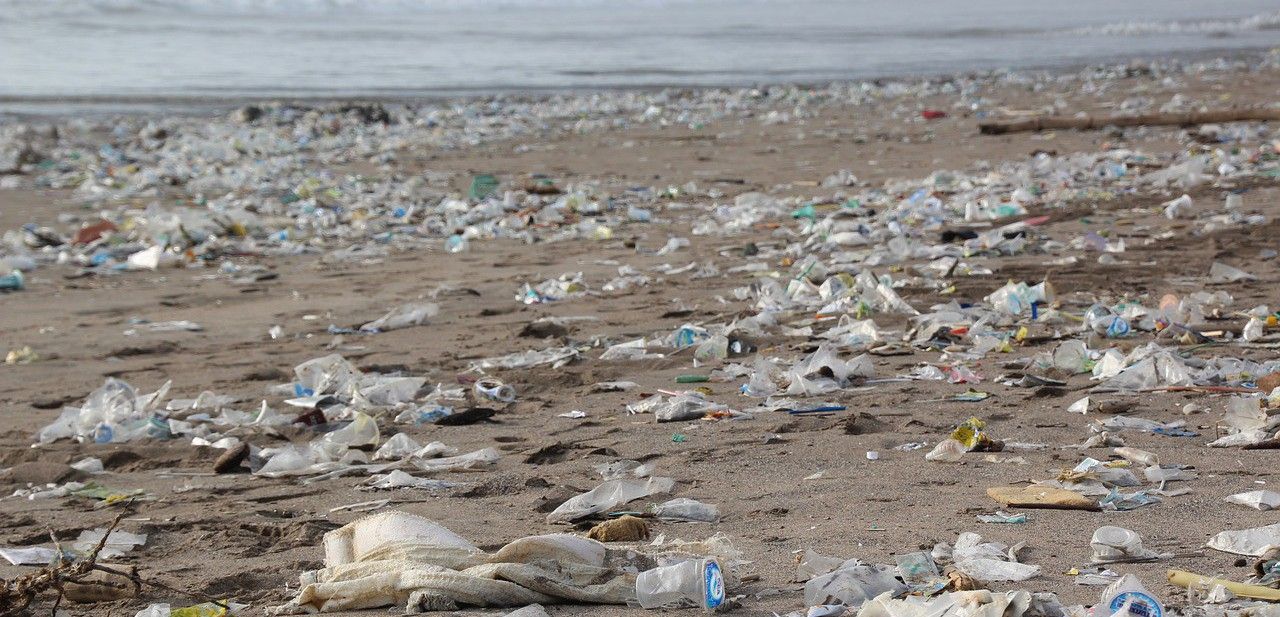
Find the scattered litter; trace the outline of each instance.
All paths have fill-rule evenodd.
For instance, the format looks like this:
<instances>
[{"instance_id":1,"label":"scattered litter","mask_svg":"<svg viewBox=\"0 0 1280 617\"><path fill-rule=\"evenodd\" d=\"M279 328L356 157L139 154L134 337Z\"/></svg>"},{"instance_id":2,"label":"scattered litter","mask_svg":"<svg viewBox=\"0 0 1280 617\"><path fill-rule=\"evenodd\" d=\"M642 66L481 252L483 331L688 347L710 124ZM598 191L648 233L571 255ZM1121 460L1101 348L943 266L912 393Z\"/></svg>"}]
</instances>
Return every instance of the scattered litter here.
<instances>
[{"instance_id":1,"label":"scattered litter","mask_svg":"<svg viewBox=\"0 0 1280 617\"><path fill-rule=\"evenodd\" d=\"M517 539L493 553L486 553L432 520L401 512L389 511L360 519L324 536L324 569L301 574L301 590L289 603L274 609L278 615L305 612L332 612L406 604L411 613L427 610L456 610L463 606L523 606L561 601L600 604L624 604L640 600L666 603L675 599L660 592L656 580L671 580L673 590L682 589L689 579L676 575L686 567L705 574L714 563L716 587L698 598L713 596L722 600L726 584L720 570L725 559L737 559L724 543L708 543L700 558L685 545L676 548L692 566L670 566L642 580L637 574L656 570L662 555L675 555L670 549L615 550L593 540L561 533Z\"/></svg>"},{"instance_id":2,"label":"scattered litter","mask_svg":"<svg viewBox=\"0 0 1280 617\"><path fill-rule=\"evenodd\" d=\"M1272 547L1280 547L1280 522L1269 526L1239 530L1229 530L1218 533L1208 541L1207 546L1216 550L1241 555L1260 557L1267 553Z\"/></svg>"},{"instance_id":3,"label":"scattered litter","mask_svg":"<svg viewBox=\"0 0 1280 617\"><path fill-rule=\"evenodd\" d=\"M1272 510L1280 508L1280 494L1273 491L1265 490L1258 490L1230 495L1225 498L1228 502L1245 506L1258 510Z\"/></svg>"},{"instance_id":4,"label":"scattered litter","mask_svg":"<svg viewBox=\"0 0 1280 617\"><path fill-rule=\"evenodd\" d=\"M1137 533L1127 529L1113 526L1103 526L1094 531L1090 544L1093 550L1092 561L1098 564L1105 564L1121 562L1129 562L1148 561L1171 557L1171 554L1163 554L1145 548L1141 538Z\"/></svg>"},{"instance_id":5,"label":"scattered litter","mask_svg":"<svg viewBox=\"0 0 1280 617\"><path fill-rule=\"evenodd\" d=\"M977 515L977 520L986 523L1009 524L1022 524L1027 522L1028 518L1025 513L1020 513L1014 514L1003 511L998 511L993 514L981 514Z\"/></svg>"}]
</instances>

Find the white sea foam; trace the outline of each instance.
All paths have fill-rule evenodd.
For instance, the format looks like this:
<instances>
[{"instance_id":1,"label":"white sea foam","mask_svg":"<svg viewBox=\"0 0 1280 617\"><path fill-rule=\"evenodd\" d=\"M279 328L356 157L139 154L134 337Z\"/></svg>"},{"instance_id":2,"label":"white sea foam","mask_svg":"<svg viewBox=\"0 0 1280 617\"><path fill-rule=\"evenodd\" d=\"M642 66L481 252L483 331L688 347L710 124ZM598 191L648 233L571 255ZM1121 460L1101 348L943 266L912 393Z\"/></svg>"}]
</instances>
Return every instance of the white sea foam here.
<instances>
[{"instance_id":1,"label":"white sea foam","mask_svg":"<svg viewBox=\"0 0 1280 617\"><path fill-rule=\"evenodd\" d=\"M1190 34L1199 35L1224 35L1243 32L1250 32L1280 29L1280 12L1253 15L1235 19L1223 19L1181 21L1122 22L1070 29L1070 33L1078 35L1136 36Z\"/></svg>"}]
</instances>

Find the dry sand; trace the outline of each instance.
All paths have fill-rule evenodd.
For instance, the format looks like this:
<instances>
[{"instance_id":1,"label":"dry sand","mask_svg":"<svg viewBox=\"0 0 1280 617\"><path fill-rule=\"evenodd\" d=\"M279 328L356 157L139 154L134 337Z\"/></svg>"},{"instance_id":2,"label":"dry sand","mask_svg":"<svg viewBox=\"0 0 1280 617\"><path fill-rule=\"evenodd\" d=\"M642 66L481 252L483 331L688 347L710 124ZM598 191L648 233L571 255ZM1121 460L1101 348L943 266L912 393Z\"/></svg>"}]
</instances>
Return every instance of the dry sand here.
<instances>
[{"instance_id":1,"label":"dry sand","mask_svg":"<svg viewBox=\"0 0 1280 617\"><path fill-rule=\"evenodd\" d=\"M544 315L598 317L569 328L568 341L600 336L616 341L670 331L684 322L722 322L741 314L742 303L721 304L746 275L697 280L677 274L644 287L546 305L522 306L512 298L520 284L579 270L595 288L617 273L610 260L635 266L715 262L723 271L742 260L731 248L779 241L766 230L734 238L695 237L689 250L661 258L631 248L656 249L671 235L689 236L688 222L627 227L612 241L576 241L545 246L477 241L467 253L394 253L380 264L323 265L313 256L266 260L280 277L245 287L205 278L206 271L176 270L68 280L69 266L39 269L24 292L0 296L0 350L29 344L45 358L30 365L0 367L0 468L101 457L111 474L97 479L113 487L143 489L155 499L138 503L122 529L150 534L147 545L119 560L172 587L253 604L252 615L292 597L299 572L321 564L320 535L358 516L328 511L335 506L387 497L395 507L432 518L486 549L528 534L565 530L546 523L541 504L596 485L590 465L625 457L645 461L679 480L677 494L720 505L720 524L658 524L666 536L693 539L723 531L750 560L740 615L765 615L802 608L801 584L793 581L796 550L883 562L971 530L1003 543L1027 542L1024 561L1042 566L1044 574L1023 584L992 586L1056 592L1065 603L1093 603L1101 588L1076 586L1064 571L1088 563L1091 531L1104 523L1133 528L1157 549L1179 553L1168 562L1117 567L1139 575L1172 607L1184 594L1162 582L1166 566L1241 579L1249 572L1228 555L1201 548L1214 532L1275 522L1275 515L1225 504L1224 495L1269 486L1280 468L1280 452L1203 448L1205 440L1127 432L1128 444L1157 453L1163 461L1191 464L1201 473L1190 494L1131 512L1030 511L1026 525L978 524L974 514L995 511L986 487L1049 476L1080 461L1080 453L1055 447L1083 441L1090 420L1064 410L1093 384L1077 375L1062 389L1021 389L986 381L978 387L995 395L982 403L929 403L967 388L942 382L887 383L832 395L850 410L826 418L763 414L752 420L663 424L624 412L637 393L591 393L593 382L624 379L639 382L644 392L671 387L673 376L691 371L688 352L657 361L602 362L595 350L567 368L496 371L520 396L492 422L469 426L396 426L423 443L436 439L465 451L495 445L504 456L492 471L444 476L475 484L440 494L409 490L374 494L354 489L359 479L339 478L305 486L292 479L203 475L220 452L177 441L106 445L60 442L33 450L32 433L55 418L61 405L78 403L107 376L120 377L147 391L171 379L176 397L208 391L242 396L250 406L303 361L328 353L327 325L354 326L448 284L459 289L439 295L440 315L430 325L366 337L348 337L346 357L362 367L396 367L447 384L474 359L556 343L519 336L524 325ZM450 172L461 189L472 172L492 172L506 179L538 171L562 183L593 179L613 188L678 185L691 181L733 194L760 189L799 195L830 194L815 183L840 168L874 184L987 161L1022 159L1041 149L1063 154L1127 145L1158 155L1188 147L1178 128L978 137L973 117L919 121L915 110L949 103L896 99L853 108L829 108L802 123L766 124L757 119L727 120L702 128L633 129L490 144L463 151L406 151L394 171ZM1130 241L1123 265L1099 266L1089 254L1073 266L1044 266L1051 254L969 260L995 270L991 276L956 278L956 297L975 301L1011 280L1050 279L1066 302L1087 306L1091 298L1129 296L1151 307L1162 294L1197 291L1213 260L1245 267L1260 280L1228 287L1240 308L1275 302L1276 262L1256 260L1260 249L1275 248L1280 222L1189 238L1186 223L1160 218L1156 205L1176 194L1138 194L1067 211L1053 211L1043 234L1065 241L1086 229L1108 228ZM1102 95L1051 86L1039 91L1012 85L997 93L1010 108L1031 109L1060 100L1067 110L1106 110L1135 95L1268 104L1280 85L1280 71L1227 73L1165 86L1140 76L1111 83ZM41 543L51 527L61 539L104 524L115 512L82 499L29 500L0 498L0 546ZM1050 449L1017 453L1027 464L985 462L978 454L960 464L926 463L923 450L897 451L895 445L943 439L957 421L981 415L997 438L1050 444ZM64 191L0 191L0 227L53 222L58 212L73 207ZM1226 399L1198 394L1164 393L1136 396L1137 416L1164 421L1180 419L1186 402L1204 403L1210 411L1186 419L1209 437ZM199 599L151 588L136 600L67 609L74 615L130 615L148 602L194 603ZM1264 178L1247 186L1246 210L1279 216L1280 181ZM131 317L199 322L204 332L123 334ZM1002 373L1001 363L1051 348L1045 341L981 359L973 368L989 379ZM878 375L901 374L939 354L917 351L910 355L874 358ZM640 615L641 608L550 606L552 615ZM707 384L717 400L746 405L731 382ZM923 290L907 290L905 298L919 308L951 299ZM811 345L780 338L759 343L793 356ZM1207 347L1193 352L1271 359L1272 353ZM1197 200L1219 202L1225 187L1205 185L1190 193ZM26 484L12 474L0 476L4 495ZM1168 228L1175 238L1145 247L1142 241ZM902 327L905 318L877 316L881 327ZM557 417L570 409L587 411L586 420ZM286 337L273 342L265 333L277 323ZM4 565L0 578L31 571ZM1150 339L1144 334L1120 344L1130 347Z\"/></svg>"}]
</instances>

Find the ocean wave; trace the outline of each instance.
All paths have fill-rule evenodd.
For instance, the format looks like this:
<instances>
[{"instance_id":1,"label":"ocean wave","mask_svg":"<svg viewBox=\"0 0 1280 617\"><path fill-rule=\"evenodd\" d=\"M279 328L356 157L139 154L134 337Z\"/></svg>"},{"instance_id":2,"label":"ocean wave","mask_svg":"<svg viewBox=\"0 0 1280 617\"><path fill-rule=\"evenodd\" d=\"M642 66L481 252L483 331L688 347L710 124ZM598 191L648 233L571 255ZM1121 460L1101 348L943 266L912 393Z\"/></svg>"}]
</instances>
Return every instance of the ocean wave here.
<instances>
[{"instance_id":1,"label":"ocean wave","mask_svg":"<svg viewBox=\"0 0 1280 617\"><path fill-rule=\"evenodd\" d=\"M1225 35L1234 33L1273 30L1280 29L1280 12L1253 15L1234 19L1179 21L1123 22L1077 28L1070 30L1071 34L1084 35L1127 36L1171 35L1184 34L1215 35Z\"/></svg>"},{"instance_id":2,"label":"ocean wave","mask_svg":"<svg viewBox=\"0 0 1280 617\"><path fill-rule=\"evenodd\" d=\"M396 14L447 11L510 9L548 9L582 7L637 6L658 7L685 4L703 4L717 0L0 0L0 21L108 14L139 14L233 16L319 15L332 14ZM745 0L745 3L775 3L789 0ZM744 3L744 0L719 0L725 2Z\"/></svg>"}]
</instances>

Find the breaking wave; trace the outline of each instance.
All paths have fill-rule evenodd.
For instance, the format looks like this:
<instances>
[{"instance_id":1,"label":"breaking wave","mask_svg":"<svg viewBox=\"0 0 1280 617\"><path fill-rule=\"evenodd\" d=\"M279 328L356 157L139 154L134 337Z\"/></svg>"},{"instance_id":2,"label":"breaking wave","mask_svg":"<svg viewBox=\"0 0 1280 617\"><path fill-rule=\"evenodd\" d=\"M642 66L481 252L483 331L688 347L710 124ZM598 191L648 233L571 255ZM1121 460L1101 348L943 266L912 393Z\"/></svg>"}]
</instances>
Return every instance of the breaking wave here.
<instances>
[{"instance_id":1,"label":"breaking wave","mask_svg":"<svg viewBox=\"0 0 1280 617\"><path fill-rule=\"evenodd\" d=\"M1280 29L1280 12L1274 12L1233 19L1184 21L1122 22L1071 29L1070 33L1080 35L1133 36L1192 34L1195 35L1226 35L1243 32L1251 32Z\"/></svg>"}]
</instances>

